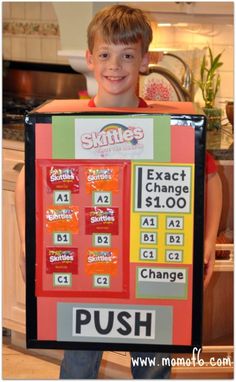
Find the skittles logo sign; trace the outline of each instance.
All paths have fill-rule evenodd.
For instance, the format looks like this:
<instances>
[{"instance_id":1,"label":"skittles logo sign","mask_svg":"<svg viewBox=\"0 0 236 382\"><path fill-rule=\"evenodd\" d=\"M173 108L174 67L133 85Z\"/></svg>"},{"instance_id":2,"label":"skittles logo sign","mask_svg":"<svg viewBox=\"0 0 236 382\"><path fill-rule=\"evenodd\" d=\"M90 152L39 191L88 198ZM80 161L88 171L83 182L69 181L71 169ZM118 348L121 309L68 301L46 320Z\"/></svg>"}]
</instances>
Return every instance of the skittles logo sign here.
<instances>
[{"instance_id":1,"label":"skittles logo sign","mask_svg":"<svg viewBox=\"0 0 236 382\"><path fill-rule=\"evenodd\" d=\"M81 135L81 144L83 148L88 150L93 149L119 145L123 144L124 145L130 144L133 145L137 145L140 140L144 138L144 130L140 127L127 127L121 124L111 123L113 124L108 124L103 127L99 132L92 132Z\"/></svg>"}]
</instances>

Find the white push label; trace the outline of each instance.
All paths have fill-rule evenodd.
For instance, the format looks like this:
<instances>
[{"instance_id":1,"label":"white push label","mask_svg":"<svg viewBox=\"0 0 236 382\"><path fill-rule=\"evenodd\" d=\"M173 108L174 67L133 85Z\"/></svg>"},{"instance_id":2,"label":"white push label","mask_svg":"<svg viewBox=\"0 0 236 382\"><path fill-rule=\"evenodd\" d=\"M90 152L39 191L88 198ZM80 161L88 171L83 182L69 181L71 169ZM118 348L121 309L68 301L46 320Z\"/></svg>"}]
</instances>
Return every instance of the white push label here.
<instances>
[{"instance_id":1,"label":"white push label","mask_svg":"<svg viewBox=\"0 0 236 382\"><path fill-rule=\"evenodd\" d=\"M73 308L73 336L99 337L116 338L124 338L155 339L155 310L146 309L148 310L114 309L104 308L98 307L100 308Z\"/></svg>"}]
</instances>

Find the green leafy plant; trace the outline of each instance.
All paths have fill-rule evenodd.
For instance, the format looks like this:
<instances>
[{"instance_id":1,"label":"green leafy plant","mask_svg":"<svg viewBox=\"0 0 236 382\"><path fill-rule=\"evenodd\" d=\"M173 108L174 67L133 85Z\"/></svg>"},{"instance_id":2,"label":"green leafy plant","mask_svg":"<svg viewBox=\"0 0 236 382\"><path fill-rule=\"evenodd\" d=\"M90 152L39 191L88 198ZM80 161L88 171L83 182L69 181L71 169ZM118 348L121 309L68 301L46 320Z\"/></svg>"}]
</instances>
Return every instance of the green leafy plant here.
<instances>
[{"instance_id":1,"label":"green leafy plant","mask_svg":"<svg viewBox=\"0 0 236 382\"><path fill-rule=\"evenodd\" d=\"M208 61L205 53L204 57L203 57L200 69L200 79L196 81L202 92L202 94L205 104L205 108L213 108L214 106L216 95L219 89L221 80L220 79L220 75L216 72L218 68L222 66L224 62L220 62L221 57L223 52L219 53L216 57L213 57L212 51L210 47L208 47L209 59Z\"/></svg>"}]
</instances>

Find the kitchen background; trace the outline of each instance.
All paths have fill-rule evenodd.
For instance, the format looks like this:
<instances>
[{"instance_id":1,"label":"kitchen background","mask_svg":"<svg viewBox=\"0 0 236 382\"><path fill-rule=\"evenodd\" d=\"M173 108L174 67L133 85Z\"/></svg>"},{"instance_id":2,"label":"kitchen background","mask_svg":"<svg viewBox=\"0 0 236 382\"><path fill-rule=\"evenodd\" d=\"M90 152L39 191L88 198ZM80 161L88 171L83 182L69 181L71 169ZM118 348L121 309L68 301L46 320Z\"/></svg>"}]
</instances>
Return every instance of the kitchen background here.
<instances>
[{"instance_id":1,"label":"kitchen background","mask_svg":"<svg viewBox=\"0 0 236 382\"><path fill-rule=\"evenodd\" d=\"M3 378L8 379L57 379L62 352L54 350L38 350L34 353L25 349L25 285L22 279L19 267L20 244L15 212L15 200L14 193L17 176L24 162L24 132L23 115L27 106L18 102L27 99L33 107L35 101L40 102L45 99L58 97L63 98L73 98L87 86L84 76L73 71L70 65L77 71L86 75L87 85L91 83L92 79L86 68L84 57L86 46L86 30L89 22L98 9L112 2L24 2L2 1L3 59L14 64L4 72L3 100L9 101L6 105L7 116L3 117L3 282L3 326L10 331L9 345L3 348ZM205 47L210 46L214 55L224 51L222 57L223 65L220 69L221 84L217 99L217 105L225 112L226 101L232 101L234 96L234 2L168 2L144 2L126 3L144 9L152 20L154 38L151 47L152 52L168 50L182 57L197 78L199 74L200 63ZM205 294L203 338L203 354L208 360L211 355L216 357L233 356L233 292L234 288L233 239L233 128L224 115L221 130L208 132L207 148L216 156L223 185L224 203L216 250L218 257L215 265L213 278ZM111 379L130 378L129 369L130 359L127 353L105 352L100 377ZM207 378L232 378L233 366L211 368L207 367L173 368L172 378L194 379ZM160 62L174 72L178 67L173 62L164 59ZM199 91L195 90L195 101L202 101ZM42 355L45 363L40 363Z\"/></svg>"},{"instance_id":2,"label":"kitchen background","mask_svg":"<svg viewBox=\"0 0 236 382\"><path fill-rule=\"evenodd\" d=\"M177 3L157 2L131 2L130 5L136 5L145 10L151 19L154 36L151 50L163 50L168 49L180 55L190 66L196 79L199 74L199 66L205 47L210 46L215 55L223 51L222 59L224 64L219 71L221 78L221 86L215 103L224 110L224 102L233 100L233 59L234 37L233 14L233 2L192 2L188 3L182 2ZM111 3L94 2L60 2L3 2L3 56L5 60L12 60L28 62L68 64L67 53L73 51L82 52L82 56L86 48L86 27L93 14L100 8ZM200 91L196 91L195 101L201 101Z\"/></svg>"}]
</instances>

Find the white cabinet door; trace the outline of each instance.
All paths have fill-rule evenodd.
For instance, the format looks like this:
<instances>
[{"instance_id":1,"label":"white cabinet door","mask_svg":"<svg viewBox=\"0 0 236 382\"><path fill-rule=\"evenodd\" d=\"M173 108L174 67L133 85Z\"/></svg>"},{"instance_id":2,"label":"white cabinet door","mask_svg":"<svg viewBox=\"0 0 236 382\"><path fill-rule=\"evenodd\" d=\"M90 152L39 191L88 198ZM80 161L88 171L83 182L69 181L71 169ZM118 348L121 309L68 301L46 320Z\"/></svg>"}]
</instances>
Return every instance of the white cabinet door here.
<instances>
[{"instance_id":1,"label":"white cabinet door","mask_svg":"<svg viewBox=\"0 0 236 382\"><path fill-rule=\"evenodd\" d=\"M168 2L164 1L154 2L150 2L141 2L137 3L138 7L149 13L154 13L159 12L165 14L175 13L180 14L187 14L194 15L192 14L225 15L233 15L234 7L232 2L210 2L212 1L204 2L199 1L187 2L180 1L178 2ZM134 6L132 2L129 2L125 4L132 6L130 7Z\"/></svg>"},{"instance_id":2,"label":"white cabinet door","mask_svg":"<svg viewBox=\"0 0 236 382\"><path fill-rule=\"evenodd\" d=\"M3 192L3 326L4 326L10 329L25 333L25 284L22 278L19 266L20 243L15 210L15 201L14 192L5 190Z\"/></svg>"}]
</instances>

